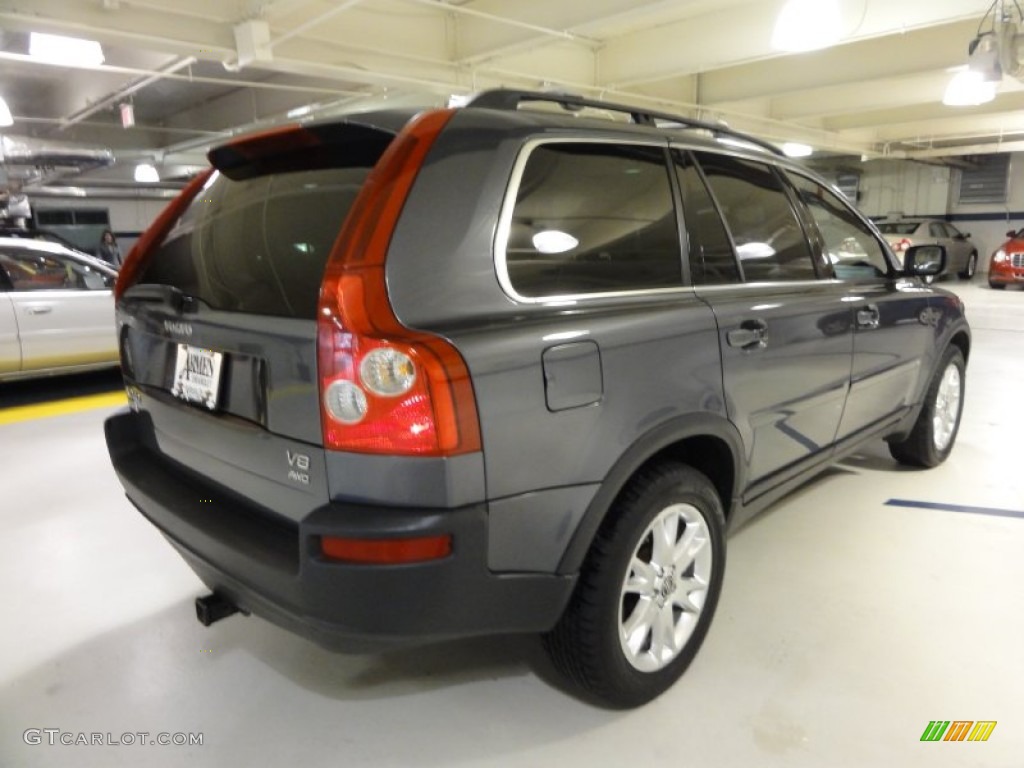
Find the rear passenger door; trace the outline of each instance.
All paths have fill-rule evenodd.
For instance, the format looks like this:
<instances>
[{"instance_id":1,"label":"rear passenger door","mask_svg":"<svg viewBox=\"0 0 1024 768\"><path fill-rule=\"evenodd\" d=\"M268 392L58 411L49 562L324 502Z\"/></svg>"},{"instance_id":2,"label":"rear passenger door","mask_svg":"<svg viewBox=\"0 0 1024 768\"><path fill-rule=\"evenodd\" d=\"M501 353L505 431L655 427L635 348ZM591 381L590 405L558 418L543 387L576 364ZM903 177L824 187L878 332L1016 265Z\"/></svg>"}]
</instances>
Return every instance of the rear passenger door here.
<instances>
[{"instance_id":1,"label":"rear passenger door","mask_svg":"<svg viewBox=\"0 0 1024 768\"><path fill-rule=\"evenodd\" d=\"M94 268L78 261L63 253L54 251L12 247L0 250L0 264L12 286L10 296L16 317L21 349L21 371L26 372L66 366L86 365L115 360L117 348L112 291L114 280Z\"/></svg>"},{"instance_id":2,"label":"rear passenger door","mask_svg":"<svg viewBox=\"0 0 1024 768\"><path fill-rule=\"evenodd\" d=\"M850 392L837 436L842 439L901 415L914 399L918 381L928 363L923 357L931 347L937 314L929 310L928 301L933 292L917 280L900 277L888 262L882 243L858 214L836 195L811 178L795 173L787 173L820 233L820 246L825 254L829 269L844 286L845 300L853 313L854 354Z\"/></svg>"},{"instance_id":3,"label":"rear passenger door","mask_svg":"<svg viewBox=\"0 0 1024 768\"><path fill-rule=\"evenodd\" d=\"M21 354L17 320L12 299L9 292L9 284L4 270L0 268L0 376L18 372L21 366Z\"/></svg>"},{"instance_id":4,"label":"rear passenger door","mask_svg":"<svg viewBox=\"0 0 1024 768\"><path fill-rule=\"evenodd\" d=\"M717 319L728 415L744 437L750 484L744 497L749 500L829 454L839 425L849 384L853 341L850 310L843 285L820 278L825 266L817 262L786 185L770 164L722 154L675 152L690 243L691 271L698 295L712 307Z\"/></svg>"}]
</instances>

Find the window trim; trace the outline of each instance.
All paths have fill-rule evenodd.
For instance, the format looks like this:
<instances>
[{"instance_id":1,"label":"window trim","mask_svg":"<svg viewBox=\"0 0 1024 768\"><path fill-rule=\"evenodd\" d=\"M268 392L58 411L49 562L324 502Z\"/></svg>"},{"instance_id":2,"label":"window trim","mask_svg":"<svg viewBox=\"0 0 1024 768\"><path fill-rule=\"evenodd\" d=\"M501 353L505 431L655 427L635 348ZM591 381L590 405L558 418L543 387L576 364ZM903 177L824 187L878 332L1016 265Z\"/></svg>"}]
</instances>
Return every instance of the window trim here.
<instances>
[{"instance_id":1,"label":"window trim","mask_svg":"<svg viewBox=\"0 0 1024 768\"><path fill-rule=\"evenodd\" d=\"M670 143L668 139L623 139L607 137L579 136L560 136L530 139L523 144L516 158L501 207L493 245L494 264L497 278L502 291L511 299L520 304L535 305L632 297L680 294L692 294L694 289L687 279L689 273L683 238L685 233L679 230L680 213L667 152ZM527 162L534 151L540 147L554 144L601 144L613 146L643 146L662 150L664 167L670 188L670 195L675 214L680 263L680 283L677 287L582 293L556 294L533 297L524 296L515 289L508 272L507 253L515 205Z\"/></svg>"}]
</instances>

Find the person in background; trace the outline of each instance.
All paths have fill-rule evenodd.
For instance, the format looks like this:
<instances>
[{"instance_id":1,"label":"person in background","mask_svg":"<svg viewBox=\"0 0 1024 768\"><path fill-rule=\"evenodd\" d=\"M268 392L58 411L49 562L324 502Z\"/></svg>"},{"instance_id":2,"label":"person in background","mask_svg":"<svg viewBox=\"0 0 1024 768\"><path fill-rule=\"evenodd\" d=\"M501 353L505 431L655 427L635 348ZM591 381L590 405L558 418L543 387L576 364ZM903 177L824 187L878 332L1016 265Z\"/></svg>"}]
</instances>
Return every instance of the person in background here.
<instances>
[{"instance_id":1,"label":"person in background","mask_svg":"<svg viewBox=\"0 0 1024 768\"><path fill-rule=\"evenodd\" d=\"M115 237L113 233L110 229L105 229L101 236L100 242L96 249L95 254L98 258L108 262L116 267L120 267L122 263L122 256Z\"/></svg>"}]
</instances>

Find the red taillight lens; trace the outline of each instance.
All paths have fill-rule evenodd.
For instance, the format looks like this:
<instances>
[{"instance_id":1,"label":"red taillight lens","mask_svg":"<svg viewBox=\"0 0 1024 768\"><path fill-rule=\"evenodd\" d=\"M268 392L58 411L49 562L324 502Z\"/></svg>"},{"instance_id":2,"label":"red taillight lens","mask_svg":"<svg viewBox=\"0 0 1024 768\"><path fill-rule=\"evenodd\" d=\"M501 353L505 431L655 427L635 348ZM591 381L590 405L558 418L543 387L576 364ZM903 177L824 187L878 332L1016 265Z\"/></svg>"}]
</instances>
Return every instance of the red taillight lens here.
<instances>
[{"instance_id":1,"label":"red taillight lens","mask_svg":"<svg viewBox=\"0 0 1024 768\"><path fill-rule=\"evenodd\" d=\"M355 563L370 564L396 564L422 562L441 559L449 556L452 551L452 535L441 535L440 536L394 539L354 539L326 536L321 538L321 550L324 556L330 559Z\"/></svg>"},{"instance_id":2,"label":"red taillight lens","mask_svg":"<svg viewBox=\"0 0 1024 768\"><path fill-rule=\"evenodd\" d=\"M324 446L353 452L441 456L480 451L479 423L468 370L458 351L443 338L402 327L389 304L383 266L394 227L424 158L453 112L441 111L419 116L397 137L378 162L353 205L329 259L321 291L318 313L318 354Z\"/></svg>"},{"instance_id":3,"label":"red taillight lens","mask_svg":"<svg viewBox=\"0 0 1024 768\"><path fill-rule=\"evenodd\" d=\"M894 249L897 253L901 253L907 250L912 244L910 240L906 238L902 238L893 245Z\"/></svg>"},{"instance_id":4,"label":"red taillight lens","mask_svg":"<svg viewBox=\"0 0 1024 768\"><path fill-rule=\"evenodd\" d=\"M135 244L122 264L114 290L115 300L119 299L128 288L135 284L147 263L154 248L162 242L175 223L185 211L199 192L203 189L213 172L213 168L208 168L195 177L174 200L169 203Z\"/></svg>"}]
</instances>

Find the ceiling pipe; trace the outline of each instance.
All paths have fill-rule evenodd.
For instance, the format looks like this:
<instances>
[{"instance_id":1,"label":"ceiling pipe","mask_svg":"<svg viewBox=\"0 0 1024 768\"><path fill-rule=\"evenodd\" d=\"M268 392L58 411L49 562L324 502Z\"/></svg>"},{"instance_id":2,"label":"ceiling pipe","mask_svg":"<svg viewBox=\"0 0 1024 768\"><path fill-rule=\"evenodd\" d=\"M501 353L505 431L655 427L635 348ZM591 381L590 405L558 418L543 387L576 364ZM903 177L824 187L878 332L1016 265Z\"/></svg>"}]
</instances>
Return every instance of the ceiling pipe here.
<instances>
[{"instance_id":1,"label":"ceiling pipe","mask_svg":"<svg viewBox=\"0 0 1024 768\"><path fill-rule=\"evenodd\" d=\"M534 32L551 37L584 45L595 49L601 45L600 41L564 30L557 30L473 9L466 6L451 5L439 0L403 0L403 2L427 6L452 13L481 19Z\"/></svg>"},{"instance_id":2,"label":"ceiling pipe","mask_svg":"<svg viewBox=\"0 0 1024 768\"><path fill-rule=\"evenodd\" d=\"M168 75L189 67L198 60L194 57L187 57L179 61L172 62L157 70L154 74L146 76L102 98L90 106L60 120L59 130L63 131L102 110L141 90L146 87L163 79Z\"/></svg>"}]
</instances>

